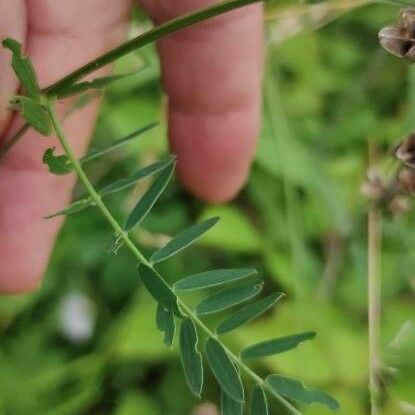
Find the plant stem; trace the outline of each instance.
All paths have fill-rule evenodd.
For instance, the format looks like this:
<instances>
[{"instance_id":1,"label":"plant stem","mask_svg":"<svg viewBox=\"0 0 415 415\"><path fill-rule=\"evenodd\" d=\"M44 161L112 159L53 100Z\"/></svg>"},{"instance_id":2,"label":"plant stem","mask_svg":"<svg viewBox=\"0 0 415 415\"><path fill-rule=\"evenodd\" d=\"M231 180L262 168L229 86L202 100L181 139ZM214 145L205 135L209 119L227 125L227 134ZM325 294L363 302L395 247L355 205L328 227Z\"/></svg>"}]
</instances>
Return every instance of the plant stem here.
<instances>
[{"instance_id":1,"label":"plant stem","mask_svg":"<svg viewBox=\"0 0 415 415\"><path fill-rule=\"evenodd\" d=\"M8 140L4 145L0 147L0 161L8 152L24 135L30 128L29 124L25 123L13 136L13 137Z\"/></svg>"},{"instance_id":2,"label":"plant stem","mask_svg":"<svg viewBox=\"0 0 415 415\"><path fill-rule=\"evenodd\" d=\"M379 375L380 363L380 354L379 345L381 301L381 292L380 261L382 232L381 228L382 216L380 208L375 204L371 206L368 215L368 325L369 347L369 386L371 415L380 415L379 399L381 392L381 388ZM373 150L370 146L369 151L370 164L372 164L373 158Z\"/></svg>"},{"instance_id":3,"label":"plant stem","mask_svg":"<svg viewBox=\"0 0 415 415\"><path fill-rule=\"evenodd\" d=\"M146 45L166 36L197 23L247 5L259 2L262 0L232 0L217 4L210 7L202 9L194 13L179 17L166 22L143 34L138 36L91 61L66 76L54 84L44 89L43 92L50 97L55 96L68 87L89 74Z\"/></svg>"},{"instance_id":4,"label":"plant stem","mask_svg":"<svg viewBox=\"0 0 415 415\"><path fill-rule=\"evenodd\" d=\"M91 199L107 220L116 233L135 256L138 262L154 269L153 265L140 251L134 243L129 237L127 232L122 228L103 202L99 194L98 194L86 175L80 163L76 158L66 138L59 120L53 107L53 101L49 100L47 104L47 110L57 137L74 168L75 172L89 194ZM268 384L251 369L237 356L233 353L221 342L220 342L232 360L249 376L257 383L267 390L274 396L294 415L302 415L302 413L293 406L290 402L280 395L275 393ZM192 319L199 328L208 336L214 338L219 341L218 336L210 330L186 304L186 303L176 295L180 307L188 317Z\"/></svg>"}]
</instances>

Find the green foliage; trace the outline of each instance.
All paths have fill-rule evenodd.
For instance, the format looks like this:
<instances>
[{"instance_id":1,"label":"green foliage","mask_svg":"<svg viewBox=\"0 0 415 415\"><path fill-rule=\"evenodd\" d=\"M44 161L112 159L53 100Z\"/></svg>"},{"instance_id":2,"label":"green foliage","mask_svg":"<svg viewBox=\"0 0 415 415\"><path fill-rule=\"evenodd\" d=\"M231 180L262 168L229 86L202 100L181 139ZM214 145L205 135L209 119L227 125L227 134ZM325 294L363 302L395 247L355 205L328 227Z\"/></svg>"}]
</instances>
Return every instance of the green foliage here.
<instances>
[{"instance_id":1,"label":"green foliage","mask_svg":"<svg viewBox=\"0 0 415 415\"><path fill-rule=\"evenodd\" d=\"M183 370L184 371L189 388L194 395L200 398L203 386L203 367L201 354L198 352L197 347L198 340L196 327L194 323L191 319L187 318L182 321L180 328L180 343L181 359Z\"/></svg>"},{"instance_id":2,"label":"green foliage","mask_svg":"<svg viewBox=\"0 0 415 415\"><path fill-rule=\"evenodd\" d=\"M167 346L172 347L175 333L176 326L175 325L174 314L171 308L167 308L159 302L157 306L157 310L156 321L157 327L160 331L164 332L164 342Z\"/></svg>"},{"instance_id":3,"label":"green foliage","mask_svg":"<svg viewBox=\"0 0 415 415\"><path fill-rule=\"evenodd\" d=\"M45 151L43 158L43 164L47 165L50 172L57 175L65 175L73 171L73 166L67 155L63 154L58 156L54 154L55 152L55 148L50 148ZM79 202L75 209L76 210L80 206Z\"/></svg>"},{"instance_id":4,"label":"green foliage","mask_svg":"<svg viewBox=\"0 0 415 415\"><path fill-rule=\"evenodd\" d=\"M301 343L307 340L313 339L317 333L313 332L304 332L306 333L301 333L265 341L254 345L249 347L242 351L241 356L244 359L252 359L256 358L269 356L280 353L285 352L297 347Z\"/></svg>"},{"instance_id":5,"label":"green foliage","mask_svg":"<svg viewBox=\"0 0 415 415\"><path fill-rule=\"evenodd\" d=\"M221 414L224 415L242 415L243 413L243 404L242 402L238 402L229 397L222 389L221 394Z\"/></svg>"},{"instance_id":6,"label":"green foliage","mask_svg":"<svg viewBox=\"0 0 415 415\"><path fill-rule=\"evenodd\" d=\"M253 389L252 398L251 396L250 414L253 415L268 415L268 406L265 394L263 389L260 385L256 385Z\"/></svg>"}]
</instances>

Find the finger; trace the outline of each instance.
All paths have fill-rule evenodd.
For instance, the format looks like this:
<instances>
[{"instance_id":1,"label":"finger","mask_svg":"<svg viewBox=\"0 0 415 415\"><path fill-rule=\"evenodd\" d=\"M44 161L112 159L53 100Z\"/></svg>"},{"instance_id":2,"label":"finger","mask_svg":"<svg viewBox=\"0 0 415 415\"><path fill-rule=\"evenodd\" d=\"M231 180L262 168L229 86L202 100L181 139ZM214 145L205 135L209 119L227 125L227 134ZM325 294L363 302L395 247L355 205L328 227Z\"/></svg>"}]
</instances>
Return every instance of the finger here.
<instances>
[{"instance_id":1,"label":"finger","mask_svg":"<svg viewBox=\"0 0 415 415\"><path fill-rule=\"evenodd\" d=\"M62 207L69 202L74 177L56 177L47 172L41 161L45 149L56 145L55 140L43 138L32 131L15 146L0 166L0 291L10 293L22 292L36 288L45 270L54 241L62 222L62 219L44 220L45 215ZM103 53L121 42L128 26L129 0L111 2L109 7L107 0L73 0L66 2L64 7L58 5L55 0L26 0L29 34L28 35L26 51L31 58L38 74L41 87L46 86L94 57ZM82 154L89 138L97 115L97 102L81 111L75 113L63 123L65 131L77 154ZM69 103L63 103L59 109L63 112Z\"/></svg>"},{"instance_id":2,"label":"finger","mask_svg":"<svg viewBox=\"0 0 415 415\"><path fill-rule=\"evenodd\" d=\"M185 186L196 195L210 202L223 202L235 196L242 186L247 176L256 145L260 122L260 91L263 54L262 9L260 5L253 5L227 14L195 26L162 40L159 44L164 86L169 98L169 107L168 111L170 143L173 152L178 155L178 172ZM142 0L143 6L158 23L215 2L211 0Z\"/></svg>"},{"instance_id":3,"label":"finger","mask_svg":"<svg viewBox=\"0 0 415 415\"><path fill-rule=\"evenodd\" d=\"M24 0L0 0L0 42L6 38L11 37L24 43L26 36L26 10ZM0 46L0 136L6 127L12 112L8 110L10 100L17 90L18 84L16 77L14 75L10 65L11 61L10 53Z\"/></svg>"}]
</instances>

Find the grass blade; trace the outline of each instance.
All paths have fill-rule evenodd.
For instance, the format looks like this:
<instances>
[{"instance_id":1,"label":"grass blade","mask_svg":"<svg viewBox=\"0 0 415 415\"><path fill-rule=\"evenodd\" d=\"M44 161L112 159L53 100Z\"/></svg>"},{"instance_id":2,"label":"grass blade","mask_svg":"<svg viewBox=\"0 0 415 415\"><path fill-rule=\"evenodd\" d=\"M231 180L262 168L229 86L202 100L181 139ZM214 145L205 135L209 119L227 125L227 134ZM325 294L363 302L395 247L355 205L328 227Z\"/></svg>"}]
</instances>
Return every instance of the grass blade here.
<instances>
[{"instance_id":1,"label":"grass blade","mask_svg":"<svg viewBox=\"0 0 415 415\"><path fill-rule=\"evenodd\" d=\"M301 343L307 340L313 339L317 333L314 332L306 332L282 337L262 342L249 347L242 351L241 356L244 359L251 359L268 356L284 352L295 348Z\"/></svg>"},{"instance_id":2,"label":"grass blade","mask_svg":"<svg viewBox=\"0 0 415 415\"><path fill-rule=\"evenodd\" d=\"M196 308L197 314L202 315L211 314L219 312L242 303L256 296L262 289L263 285L263 281L259 280L255 280L241 285L223 290L202 301Z\"/></svg>"},{"instance_id":3,"label":"grass blade","mask_svg":"<svg viewBox=\"0 0 415 415\"><path fill-rule=\"evenodd\" d=\"M172 176L175 167L175 163L171 163L167 168L163 170L159 176L152 185L142 197L138 202L133 210L130 215L124 227L125 231L129 232L136 226L145 218L160 196L164 190L167 186Z\"/></svg>"},{"instance_id":4,"label":"grass blade","mask_svg":"<svg viewBox=\"0 0 415 415\"><path fill-rule=\"evenodd\" d=\"M222 390L221 391L221 415L242 415L243 413L243 403L241 402L237 402L228 396L227 393Z\"/></svg>"},{"instance_id":5,"label":"grass blade","mask_svg":"<svg viewBox=\"0 0 415 415\"><path fill-rule=\"evenodd\" d=\"M148 266L141 263L138 268L139 275L144 285L155 300L166 308L172 311L176 316L181 317L182 315L178 305L178 300L176 296L169 286L159 274L154 270Z\"/></svg>"},{"instance_id":6,"label":"grass blade","mask_svg":"<svg viewBox=\"0 0 415 415\"><path fill-rule=\"evenodd\" d=\"M239 374L232 361L221 344L217 340L210 338L206 341L205 348L205 352L207 360L212 371L219 384L226 394L232 399L237 402L244 402L244 392L242 382Z\"/></svg>"},{"instance_id":7,"label":"grass blade","mask_svg":"<svg viewBox=\"0 0 415 415\"><path fill-rule=\"evenodd\" d=\"M159 161L140 169L128 177L123 179L118 180L102 188L99 192L101 196L102 196L118 192L126 189L134 185L139 181L145 178L158 173L162 171L172 164L173 160L172 157L168 159Z\"/></svg>"},{"instance_id":8,"label":"grass blade","mask_svg":"<svg viewBox=\"0 0 415 415\"><path fill-rule=\"evenodd\" d=\"M215 225L219 221L220 217L214 217L202 222L195 225L185 230L175 237L164 246L155 252L149 260L153 263L159 263L171 257L182 250L189 246Z\"/></svg>"},{"instance_id":9,"label":"grass blade","mask_svg":"<svg viewBox=\"0 0 415 415\"><path fill-rule=\"evenodd\" d=\"M166 346L171 347L173 343L175 332L175 323L173 311L170 309L165 308L162 304L158 303L157 309L156 320L157 328L162 332L164 332L164 342Z\"/></svg>"},{"instance_id":10,"label":"grass blade","mask_svg":"<svg viewBox=\"0 0 415 415\"><path fill-rule=\"evenodd\" d=\"M216 331L218 334L222 334L227 333L243 325L248 323L265 312L276 304L285 294L279 293L275 293L252 304L249 304L239 310L224 321L218 326Z\"/></svg>"},{"instance_id":11,"label":"grass blade","mask_svg":"<svg viewBox=\"0 0 415 415\"><path fill-rule=\"evenodd\" d=\"M141 128L122 138L113 142L110 146L102 149L94 149L92 150L82 158L79 160L82 164L97 158L119 148L124 145L148 131L156 127L159 123L153 123Z\"/></svg>"},{"instance_id":12,"label":"grass blade","mask_svg":"<svg viewBox=\"0 0 415 415\"><path fill-rule=\"evenodd\" d=\"M252 415L268 415L268 406L265 394L263 389L260 385L256 385L253 390L252 399L251 398L250 414Z\"/></svg>"},{"instance_id":13,"label":"grass blade","mask_svg":"<svg viewBox=\"0 0 415 415\"><path fill-rule=\"evenodd\" d=\"M319 403L324 405L333 410L337 410L340 405L336 400L326 393L318 390L306 388L302 382L278 375L272 375L267 377L266 382L277 395L281 395L289 399L291 399L297 402L305 404Z\"/></svg>"},{"instance_id":14,"label":"grass blade","mask_svg":"<svg viewBox=\"0 0 415 415\"><path fill-rule=\"evenodd\" d=\"M182 365L189 388L194 395L200 398L203 386L203 367L201 354L197 350L198 337L195 325L191 319L187 318L182 321L180 331L180 348Z\"/></svg>"},{"instance_id":15,"label":"grass blade","mask_svg":"<svg viewBox=\"0 0 415 415\"><path fill-rule=\"evenodd\" d=\"M221 285L233 282L249 277L257 273L256 269L222 269L220 270L213 270L192 275L179 281L174 285L175 289L186 291L198 290Z\"/></svg>"}]
</instances>

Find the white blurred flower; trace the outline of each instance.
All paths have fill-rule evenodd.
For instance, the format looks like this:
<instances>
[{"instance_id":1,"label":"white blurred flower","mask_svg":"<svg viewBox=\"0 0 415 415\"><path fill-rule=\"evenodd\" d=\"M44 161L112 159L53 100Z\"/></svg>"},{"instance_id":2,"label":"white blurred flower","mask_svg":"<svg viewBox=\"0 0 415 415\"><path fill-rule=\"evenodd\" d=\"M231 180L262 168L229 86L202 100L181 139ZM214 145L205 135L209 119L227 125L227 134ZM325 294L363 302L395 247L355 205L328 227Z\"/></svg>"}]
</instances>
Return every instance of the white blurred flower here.
<instances>
[{"instance_id":1,"label":"white blurred flower","mask_svg":"<svg viewBox=\"0 0 415 415\"><path fill-rule=\"evenodd\" d=\"M91 300L85 294L73 292L64 297L60 305L59 314L59 325L62 335L68 340L75 343L85 343L92 337L95 327L96 320L95 309Z\"/></svg>"}]
</instances>

